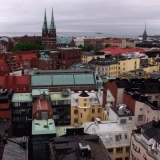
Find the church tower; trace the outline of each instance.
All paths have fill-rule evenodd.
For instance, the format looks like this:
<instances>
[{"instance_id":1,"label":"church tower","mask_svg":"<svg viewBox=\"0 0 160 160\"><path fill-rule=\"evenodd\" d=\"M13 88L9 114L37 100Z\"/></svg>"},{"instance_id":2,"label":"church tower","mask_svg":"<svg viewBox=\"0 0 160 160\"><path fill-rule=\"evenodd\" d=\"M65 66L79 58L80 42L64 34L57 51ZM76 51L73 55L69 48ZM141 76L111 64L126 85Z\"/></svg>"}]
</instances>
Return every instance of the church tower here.
<instances>
[{"instance_id":1,"label":"church tower","mask_svg":"<svg viewBox=\"0 0 160 160\"><path fill-rule=\"evenodd\" d=\"M44 20L42 28L42 45L46 48L47 48L48 34L47 20L46 15L46 10L45 8L44 19Z\"/></svg>"},{"instance_id":2,"label":"church tower","mask_svg":"<svg viewBox=\"0 0 160 160\"><path fill-rule=\"evenodd\" d=\"M44 19L44 20L42 28L42 44L45 48L46 49L56 49L56 27L54 21L53 12L53 8L52 11L51 18L51 22L49 26L49 30L47 24L46 10L45 8Z\"/></svg>"},{"instance_id":3,"label":"church tower","mask_svg":"<svg viewBox=\"0 0 160 160\"><path fill-rule=\"evenodd\" d=\"M147 36L146 25L146 21L145 24L145 29L143 33L143 39L141 40L147 40Z\"/></svg>"},{"instance_id":4,"label":"church tower","mask_svg":"<svg viewBox=\"0 0 160 160\"><path fill-rule=\"evenodd\" d=\"M48 32L49 44L49 48L52 49L56 49L56 28L53 15L53 7L52 9L51 20Z\"/></svg>"}]
</instances>

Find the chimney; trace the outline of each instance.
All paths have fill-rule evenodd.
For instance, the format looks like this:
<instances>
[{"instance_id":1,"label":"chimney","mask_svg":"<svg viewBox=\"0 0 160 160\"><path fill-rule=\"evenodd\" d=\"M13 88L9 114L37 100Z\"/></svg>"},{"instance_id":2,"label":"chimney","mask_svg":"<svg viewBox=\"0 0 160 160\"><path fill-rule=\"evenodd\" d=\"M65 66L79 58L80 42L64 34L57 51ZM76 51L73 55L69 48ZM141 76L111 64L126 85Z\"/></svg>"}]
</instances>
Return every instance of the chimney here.
<instances>
[{"instance_id":1,"label":"chimney","mask_svg":"<svg viewBox=\"0 0 160 160\"><path fill-rule=\"evenodd\" d=\"M104 86L103 93L103 104L102 105L104 109L105 107L105 105L107 101L107 89L108 91L107 82Z\"/></svg>"}]
</instances>

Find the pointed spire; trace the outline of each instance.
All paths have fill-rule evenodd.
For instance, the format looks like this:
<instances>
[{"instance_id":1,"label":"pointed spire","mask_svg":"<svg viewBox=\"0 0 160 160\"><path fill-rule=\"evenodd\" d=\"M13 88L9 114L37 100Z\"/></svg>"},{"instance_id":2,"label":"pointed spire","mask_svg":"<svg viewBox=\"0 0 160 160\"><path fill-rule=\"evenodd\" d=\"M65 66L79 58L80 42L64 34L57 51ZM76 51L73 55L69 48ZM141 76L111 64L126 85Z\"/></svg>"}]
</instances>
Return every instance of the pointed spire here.
<instances>
[{"instance_id":1,"label":"pointed spire","mask_svg":"<svg viewBox=\"0 0 160 160\"><path fill-rule=\"evenodd\" d=\"M143 34L147 35L146 26L146 20L145 22L145 29Z\"/></svg>"},{"instance_id":2,"label":"pointed spire","mask_svg":"<svg viewBox=\"0 0 160 160\"><path fill-rule=\"evenodd\" d=\"M52 29L56 29L56 26L55 26L53 13L53 7L52 9L51 22L49 28L49 29L54 30Z\"/></svg>"},{"instance_id":3,"label":"pointed spire","mask_svg":"<svg viewBox=\"0 0 160 160\"><path fill-rule=\"evenodd\" d=\"M43 29L47 30L48 29L47 26L47 21L46 14L46 10L45 8L44 20L42 28Z\"/></svg>"}]
</instances>

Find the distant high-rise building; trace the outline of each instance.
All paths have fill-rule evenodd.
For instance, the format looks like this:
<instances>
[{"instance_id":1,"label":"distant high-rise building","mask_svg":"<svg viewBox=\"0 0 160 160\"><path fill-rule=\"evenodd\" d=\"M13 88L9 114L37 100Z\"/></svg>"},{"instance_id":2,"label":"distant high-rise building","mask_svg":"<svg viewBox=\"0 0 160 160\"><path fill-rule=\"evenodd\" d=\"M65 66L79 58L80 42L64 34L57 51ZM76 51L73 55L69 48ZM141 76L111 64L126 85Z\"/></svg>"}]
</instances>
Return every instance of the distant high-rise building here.
<instances>
[{"instance_id":1,"label":"distant high-rise building","mask_svg":"<svg viewBox=\"0 0 160 160\"><path fill-rule=\"evenodd\" d=\"M145 29L143 33L143 40L147 40L147 36L146 25L146 21L145 23Z\"/></svg>"},{"instance_id":2,"label":"distant high-rise building","mask_svg":"<svg viewBox=\"0 0 160 160\"><path fill-rule=\"evenodd\" d=\"M46 11L45 9L44 20L42 28L42 45L47 49L56 49L56 28L53 15L53 8L52 11L51 18L51 22L48 28L47 24Z\"/></svg>"}]
</instances>

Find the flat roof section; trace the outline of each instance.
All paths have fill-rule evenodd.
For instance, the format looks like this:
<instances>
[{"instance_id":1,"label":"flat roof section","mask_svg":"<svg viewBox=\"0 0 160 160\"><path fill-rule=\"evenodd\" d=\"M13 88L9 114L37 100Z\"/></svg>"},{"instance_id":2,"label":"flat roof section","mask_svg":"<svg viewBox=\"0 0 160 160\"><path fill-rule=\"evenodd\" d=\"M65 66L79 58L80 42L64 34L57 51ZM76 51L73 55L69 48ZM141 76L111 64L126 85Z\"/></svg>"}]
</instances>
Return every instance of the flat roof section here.
<instances>
[{"instance_id":1,"label":"flat roof section","mask_svg":"<svg viewBox=\"0 0 160 160\"><path fill-rule=\"evenodd\" d=\"M50 95L51 101L62 100L71 100L71 96L70 95L67 97L63 97L62 94L64 92L50 92Z\"/></svg>"},{"instance_id":2,"label":"flat roof section","mask_svg":"<svg viewBox=\"0 0 160 160\"><path fill-rule=\"evenodd\" d=\"M34 119L32 122L32 135L36 135L51 134L56 134L56 130L54 121L53 119L43 120L38 120Z\"/></svg>"},{"instance_id":3,"label":"flat roof section","mask_svg":"<svg viewBox=\"0 0 160 160\"><path fill-rule=\"evenodd\" d=\"M14 93L12 98L12 102L16 102L14 103L19 102L32 102L32 94L30 93Z\"/></svg>"}]
</instances>

